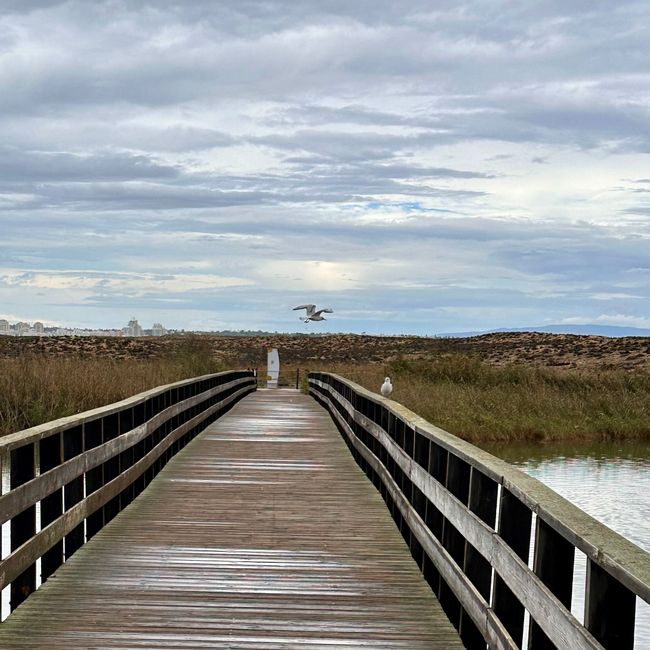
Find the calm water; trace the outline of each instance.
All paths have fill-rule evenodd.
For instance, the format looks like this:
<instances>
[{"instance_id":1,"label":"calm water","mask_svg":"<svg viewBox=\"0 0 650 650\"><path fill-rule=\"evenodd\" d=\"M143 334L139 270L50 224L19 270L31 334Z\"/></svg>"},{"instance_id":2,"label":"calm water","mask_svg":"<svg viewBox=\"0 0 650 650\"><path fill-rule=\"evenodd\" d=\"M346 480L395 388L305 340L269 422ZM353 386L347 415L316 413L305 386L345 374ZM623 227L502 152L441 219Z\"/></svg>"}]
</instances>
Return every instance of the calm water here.
<instances>
[{"instance_id":1,"label":"calm water","mask_svg":"<svg viewBox=\"0 0 650 650\"><path fill-rule=\"evenodd\" d=\"M646 550L650 552L650 442L619 444L605 443L586 445L572 444L534 445L517 443L504 446L485 447L488 451L510 462L547 485L600 521ZM583 621L583 600L586 562L584 554L578 552L576 559L576 569L574 577L574 596L571 609L579 620ZM650 648L650 606L637 598L637 609L636 648Z\"/></svg>"}]
</instances>

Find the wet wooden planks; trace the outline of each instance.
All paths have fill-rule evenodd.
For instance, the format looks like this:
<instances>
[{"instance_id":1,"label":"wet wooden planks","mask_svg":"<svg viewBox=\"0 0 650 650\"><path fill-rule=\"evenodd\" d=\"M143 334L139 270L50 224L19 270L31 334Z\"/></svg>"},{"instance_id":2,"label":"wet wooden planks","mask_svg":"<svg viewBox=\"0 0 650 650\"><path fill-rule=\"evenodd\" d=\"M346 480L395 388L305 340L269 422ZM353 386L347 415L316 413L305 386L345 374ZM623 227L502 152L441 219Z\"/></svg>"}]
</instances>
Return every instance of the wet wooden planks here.
<instances>
[{"instance_id":1,"label":"wet wooden planks","mask_svg":"<svg viewBox=\"0 0 650 650\"><path fill-rule=\"evenodd\" d=\"M13 649L114 648L396 648L462 648L460 641L420 574L378 493L358 468L326 412L311 399L295 390L262 390L246 398L183 449L134 502L82 549L0 626L0 647Z\"/></svg>"}]
</instances>

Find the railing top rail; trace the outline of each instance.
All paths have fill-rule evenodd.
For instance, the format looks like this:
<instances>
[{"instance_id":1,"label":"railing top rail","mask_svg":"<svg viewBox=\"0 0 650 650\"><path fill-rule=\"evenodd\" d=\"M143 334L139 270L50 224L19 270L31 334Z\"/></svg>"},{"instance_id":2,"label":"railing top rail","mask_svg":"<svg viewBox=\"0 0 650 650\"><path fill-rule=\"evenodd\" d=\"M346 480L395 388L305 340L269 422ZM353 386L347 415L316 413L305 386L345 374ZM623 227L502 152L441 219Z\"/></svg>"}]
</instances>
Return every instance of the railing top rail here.
<instances>
[{"instance_id":1,"label":"railing top rail","mask_svg":"<svg viewBox=\"0 0 650 650\"><path fill-rule=\"evenodd\" d=\"M0 437L0 454L50 436L60 432L96 419L114 414L142 403L171 389L178 388L204 380L232 373L233 369L186 379L152 388L119 401L41 424ZM233 370L236 372L244 370Z\"/></svg>"},{"instance_id":2,"label":"railing top rail","mask_svg":"<svg viewBox=\"0 0 650 650\"><path fill-rule=\"evenodd\" d=\"M645 601L650 603L650 553L614 531L539 481L506 462L432 424L400 404L370 391L352 381L333 373L317 373L333 377L366 399L381 405L419 433L429 438L505 487L566 539L605 569Z\"/></svg>"}]
</instances>

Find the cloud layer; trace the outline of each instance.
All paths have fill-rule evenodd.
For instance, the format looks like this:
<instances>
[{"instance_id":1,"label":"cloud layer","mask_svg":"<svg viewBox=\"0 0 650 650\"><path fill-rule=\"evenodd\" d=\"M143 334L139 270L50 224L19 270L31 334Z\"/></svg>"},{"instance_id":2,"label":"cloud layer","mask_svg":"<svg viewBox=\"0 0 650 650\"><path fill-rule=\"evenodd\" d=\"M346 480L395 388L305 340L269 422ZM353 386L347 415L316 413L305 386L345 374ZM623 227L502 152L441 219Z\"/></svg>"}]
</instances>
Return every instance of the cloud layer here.
<instances>
[{"instance_id":1,"label":"cloud layer","mask_svg":"<svg viewBox=\"0 0 650 650\"><path fill-rule=\"evenodd\" d=\"M650 53L650 8L646 2L548 2L534 7L502 2L408 2L318 0L295 3L277 0L239 2L26 0L3 3L0 27L0 314L87 326L121 326L134 313L146 325L158 320L174 328L301 330L291 306L309 301L330 305L336 311L320 330L427 333L575 321L646 322L650 306Z\"/></svg>"}]
</instances>

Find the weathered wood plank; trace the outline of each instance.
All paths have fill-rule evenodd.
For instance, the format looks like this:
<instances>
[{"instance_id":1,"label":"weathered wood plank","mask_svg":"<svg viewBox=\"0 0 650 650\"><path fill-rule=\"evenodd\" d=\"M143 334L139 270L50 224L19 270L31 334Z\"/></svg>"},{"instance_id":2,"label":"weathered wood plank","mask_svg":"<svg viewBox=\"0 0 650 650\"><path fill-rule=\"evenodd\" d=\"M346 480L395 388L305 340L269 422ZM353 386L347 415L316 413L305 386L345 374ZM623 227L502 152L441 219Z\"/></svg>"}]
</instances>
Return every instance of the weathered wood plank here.
<instances>
[{"instance_id":1,"label":"weathered wood plank","mask_svg":"<svg viewBox=\"0 0 650 650\"><path fill-rule=\"evenodd\" d=\"M190 429L199 424L213 413L242 397L251 388L247 386L202 412L170 433L138 462L106 483L102 488L94 492L65 511L65 513L12 551L10 555L0 562L0 590L10 583L62 538L75 529L84 519L116 497L138 477L142 474L181 437Z\"/></svg>"},{"instance_id":2,"label":"weathered wood plank","mask_svg":"<svg viewBox=\"0 0 650 650\"><path fill-rule=\"evenodd\" d=\"M245 399L188 444L132 503L89 542L0 627L0 646L17 650L91 648L323 648L330 647L428 649L459 649L463 646L440 609L388 515L382 499L354 462L327 413L306 395L282 390L259 391Z\"/></svg>"}]
</instances>

